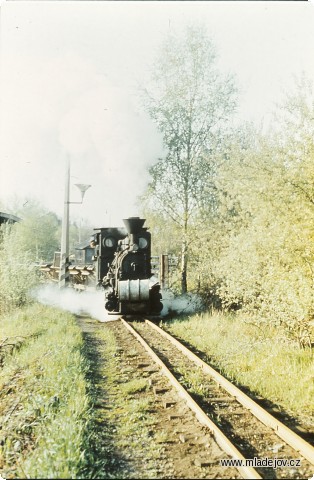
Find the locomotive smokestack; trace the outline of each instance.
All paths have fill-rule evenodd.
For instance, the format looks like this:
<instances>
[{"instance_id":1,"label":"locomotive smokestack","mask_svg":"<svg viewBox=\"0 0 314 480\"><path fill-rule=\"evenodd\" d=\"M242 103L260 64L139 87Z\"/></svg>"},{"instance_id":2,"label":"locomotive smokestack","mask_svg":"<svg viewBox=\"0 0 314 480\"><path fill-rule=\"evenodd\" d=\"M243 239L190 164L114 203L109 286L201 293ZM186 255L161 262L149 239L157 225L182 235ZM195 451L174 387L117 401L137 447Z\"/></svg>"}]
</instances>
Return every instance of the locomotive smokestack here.
<instances>
[{"instance_id":1,"label":"locomotive smokestack","mask_svg":"<svg viewBox=\"0 0 314 480\"><path fill-rule=\"evenodd\" d=\"M147 219L142 219L139 217L129 217L131 218L125 219L123 221L128 233L131 234L136 234L140 232L146 220Z\"/></svg>"}]
</instances>

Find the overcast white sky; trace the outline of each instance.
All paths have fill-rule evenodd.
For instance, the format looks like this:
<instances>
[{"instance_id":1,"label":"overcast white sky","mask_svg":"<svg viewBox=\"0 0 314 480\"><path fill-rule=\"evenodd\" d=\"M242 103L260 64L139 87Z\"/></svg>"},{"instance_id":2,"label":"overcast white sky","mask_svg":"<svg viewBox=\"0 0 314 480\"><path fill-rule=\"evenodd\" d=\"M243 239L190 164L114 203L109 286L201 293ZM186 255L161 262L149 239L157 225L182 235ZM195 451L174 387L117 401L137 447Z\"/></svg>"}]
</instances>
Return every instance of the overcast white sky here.
<instances>
[{"instance_id":1,"label":"overcast white sky","mask_svg":"<svg viewBox=\"0 0 314 480\"><path fill-rule=\"evenodd\" d=\"M314 4L309 2L235 1L204 1L80 2L71 1L47 2L7 1L1 5L1 85L2 101L1 114L2 124L0 172L0 203L8 205L14 195L36 197L46 206L61 215L63 210L64 168L66 154L71 158L71 183L87 183L93 186L86 194L83 206L71 205L71 216L88 218L95 227L121 224L121 219L138 213L134 205L135 196L143 190L147 179L145 168L156 160L161 152L161 142L153 124L138 108L136 84L143 79L161 41L169 29L180 30L187 23L195 21L205 24L218 49L220 69L235 73L242 92L240 99L240 115L244 120L267 121L275 103L281 100L284 91L292 88L294 75L305 73L314 80ZM71 201L79 201L79 191L71 190Z\"/></svg>"}]
</instances>

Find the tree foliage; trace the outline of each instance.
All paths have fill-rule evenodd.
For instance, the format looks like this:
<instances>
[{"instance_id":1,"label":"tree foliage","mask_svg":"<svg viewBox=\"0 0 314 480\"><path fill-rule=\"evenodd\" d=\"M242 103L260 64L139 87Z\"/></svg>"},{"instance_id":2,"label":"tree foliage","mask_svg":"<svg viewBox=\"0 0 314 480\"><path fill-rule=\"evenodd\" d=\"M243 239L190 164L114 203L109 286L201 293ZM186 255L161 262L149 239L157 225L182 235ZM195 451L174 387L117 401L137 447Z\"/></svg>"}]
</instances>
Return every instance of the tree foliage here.
<instances>
[{"instance_id":1,"label":"tree foliage","mask_svg":"<svg viewBox=\"0 0 314 480\"><path fill-rule=\"evenodd\" d=\"M166 153L150 170L151 180L146 197L147 203L153 211L158 211L168 217L181 235L181 256L182 292L187 291L187 264L189 247L195 230L197 217L200 208L204 203L213 205L215 201L214 179L217 168L217 160L222 144L226 121L235 108L236 103L235 96L236 90L233 78L219 73L216 67L216 52L213 44L203 28L189 27L182 38L170 34L162 45L160 54L155 63L150 86L145 91L145 104L148 111L162 135Z\"/></svg>"},{"instance_id":2,"label":"tree foliage","mask_svg":"<svg viewBox=\"0 0 314 480\"><path fill-rule=\"evenodd\" d=\"M4 224L1 228L0 257L0 313L5 312L15 307L20 307L26 304L31 300L29 294L31 290L38 282L37 270L32 260L32 255L28 252L20 248L20 236L16 225L10 226Z\"/></svg>"},{"instance_id":3,"label":"tree foliage","mask_svg":"<svg viewBox=\"0 0 314 480\"><path fill-rule=\"evenodd\" d=\"M13 212L21 218L21 222L13 225L4 224L1 228L0 237L0 311L6 311L12 308L22 306L31 301L30 293L33 287L38 284L39 280L38 271L38 264L52 260L55 251L59 249L61 230L60 231L61 224L56 214L48 211L42 207L35 201L29 200L24 202L24 206L18 207Z\"/></svg>"},{"instance_id":4,"label":"tree foliage","mask_svg":"<svg viewBox=\"0 0 314 480\"><path fill-rule=\"evenodd\" d=\"M36 201L30 199L24 203L24 206L16 209L17 214L22 220L16 227L16 234L19 239L19 243L18 248L22 251L28 252L32 260L39 263L53 260L54 252L59 249L61 234L61 222L55 213L50 211L43 207Z\"/></svg>"},{"instance_id":5,"label":"tree foliage","mask_svg":"<svg viewBox=\"0 0 314 480\"><path fill-rule=\"evenodd\" d=\"M150 112L163 135L167 153L151 170L152 180L147 195L148 212L153 212L167 225L163 230L172 232L166 243L173 241L177 253L181 242L183 257L189 253L190 283L210 305L239 311L255 322L267 321L281 328L302 346L313 346L314 306L314 100L313 85L303 76L278 108L268 131L262 133L251 126L243 125L229 133L220 128L219 121L228 117L233 107L234 92L229 79L226 84L229 89L222 88L221 77L207 77L204 84L205 73L213 75L214 53L208 57L208 63L199 59L208 46L196 47L192 40L194 33L198 39L203 33L191 30L183 43L169 42L164 45L164 57L156 70L155 78L162 86L157 97L150 97ZM218 87L213 89L213 78L217 80L224 98L219 110L215 111L215 99L221 100ZM194 55L198 59L193 70L191 60ZM183 55L183 51L194 53L191 57ZM195 85L198 94L193 95Z\"/></svg>"},{"instance_id":6,"label":"tree foliage","mask_svg":"<svg viewBox=\"0 0 314 480\"><path fill-rule=\"evenodd\" d=\"M225 201L220 204L220 219L226 218L229 224L229 232L224 233L222 242L216 253L216 260L206 265L211 272L211 280L222 303L227 307L236 307L249 314L285 327L302 345L311 343L311 327L314 317L313 289L314 285L314 243L314 205L313 200L314 164L313 134L314 130L314 107L312 86L303 80L294 93L289 95L281 107L272 131L262 135L255 134L250 150L234 150L230 164L221 168L217 188L226 192Z\"/></svg>"}]
</instances>

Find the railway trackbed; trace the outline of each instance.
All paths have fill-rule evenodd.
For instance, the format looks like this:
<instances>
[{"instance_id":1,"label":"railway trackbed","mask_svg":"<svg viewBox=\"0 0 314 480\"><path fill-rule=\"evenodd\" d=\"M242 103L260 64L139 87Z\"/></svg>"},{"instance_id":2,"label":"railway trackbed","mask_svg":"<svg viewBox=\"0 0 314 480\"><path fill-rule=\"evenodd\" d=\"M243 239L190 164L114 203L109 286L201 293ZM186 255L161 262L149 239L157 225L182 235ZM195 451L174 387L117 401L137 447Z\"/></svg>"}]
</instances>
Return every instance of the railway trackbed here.
<instances>
[{"instance_id":1,"label":"railway trackbed","mask_svg":"<svg viewBox=\"0 0 314 480\"><path fill-rule=\"evenodd\" d=\"M91 319L80 317L78 322L82 329L89 367L87 375L95 408L95 436L91 446L94 450L95 465L102 464L100 478L276 478L310 479L313 474L313 467L306 458L313 450L309 444L307 453L297 446L297 451L275 434L273 428L265 426L235 399L236 395L229 395L199 366L189 359L153 327L148 322L128 323L120 320L101 324ZM233 443L243 459L281 459L291 465L276 469L264 466L255 469L226 466L221 463L227 459L241 459L240 455L229 448ZM156 356L152 357L144 346L145 339ZM214 425L206 420L211 420L222 431L217 433ZM187 392L178 394L179 384ZM196 402L196 412L191 410L190 405ZM171 372L165 376L166 369L161 363L162 361ZM291 462L301 459L300 465ZM188 400L187 393L191 395L192 401ZM134 327L137 331L134 337Z\"/></svg>"},{"instance_id":2,"label":"railway trackbed","mask_svg":"<svg viewBox=\"0 0 314 480\"><path fill-rule=\"evenodd\" d=\"M314 470L314 448L308 443L272 416L241 391L170 335L149 321L130 324L121 318L121 322L112 322L112 327L119 338L124 335L122 331L125 327L131 335L135 336L145 351L138 355L138 366L149 383L153 392L157 403L163 406L168 419L168 429L174 433L173 440L169 441L167 447L170 455L175 455L178 450L189 471L192 478L237 478L239 475L244 478L311 478ZM236 468L222 467L221 460L228 458L237 459L243 463ZM157 364L160 370L152 368L151 363L147 363L147 355ZM256 469L246 463L244 459L255 459ZM266 459L273 462L273 466L265 465ZM257 466L259 460L265 462ZM275 460L278 468L273 468ZM196 472L191 471L196 467Z\"/></svg>"}]
</instances>

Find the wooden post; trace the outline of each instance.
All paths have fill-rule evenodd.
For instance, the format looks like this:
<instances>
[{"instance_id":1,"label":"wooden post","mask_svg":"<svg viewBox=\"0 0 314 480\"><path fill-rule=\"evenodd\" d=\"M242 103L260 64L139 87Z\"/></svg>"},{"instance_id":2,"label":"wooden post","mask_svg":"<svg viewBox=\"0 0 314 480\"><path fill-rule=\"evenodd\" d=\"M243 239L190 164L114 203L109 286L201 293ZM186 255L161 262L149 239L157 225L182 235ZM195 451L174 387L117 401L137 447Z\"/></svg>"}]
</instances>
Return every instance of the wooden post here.
<instances>
[{"instance_id":1,"label":"wooden post","mask_svg":"<svg viewBox=\"0 0 314 480\"><path fill-rule=\"evenodd\" d=\"M161 254L160 257L160 273L159 278L162 291L168 288L169 288L169 263L168 254Z\"/></svg>"}]
</instances>

